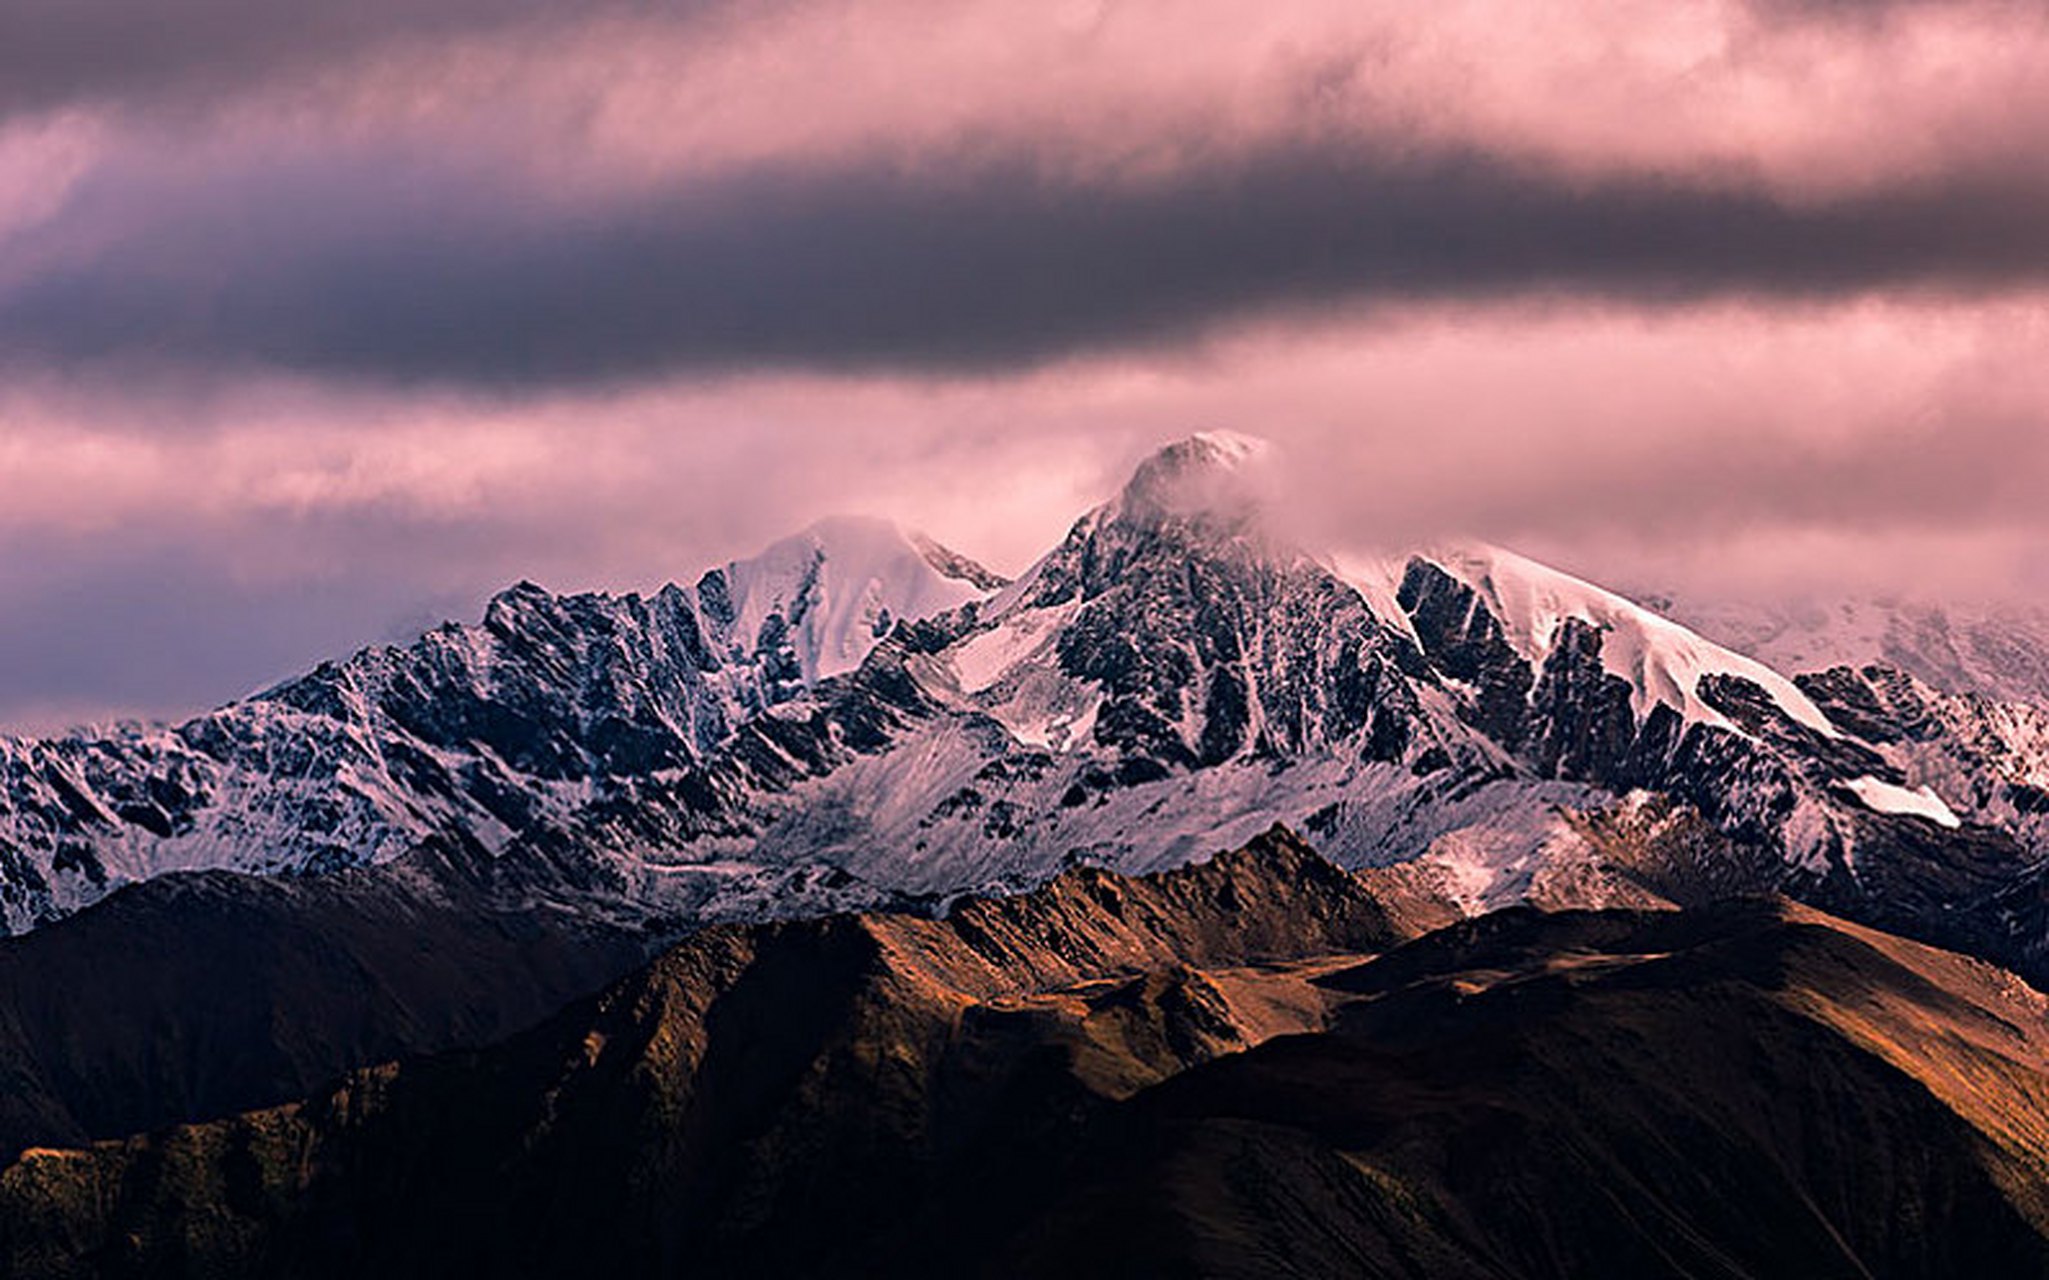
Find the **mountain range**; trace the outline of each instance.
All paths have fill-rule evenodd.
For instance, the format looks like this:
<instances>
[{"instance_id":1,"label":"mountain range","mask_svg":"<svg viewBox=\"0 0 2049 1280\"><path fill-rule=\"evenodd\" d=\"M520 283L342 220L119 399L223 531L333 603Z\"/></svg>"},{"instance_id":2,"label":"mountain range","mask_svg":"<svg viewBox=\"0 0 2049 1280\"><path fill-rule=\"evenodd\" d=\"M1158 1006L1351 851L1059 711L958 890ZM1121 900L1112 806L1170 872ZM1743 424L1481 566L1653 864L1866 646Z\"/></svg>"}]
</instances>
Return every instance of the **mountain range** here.
<instances>
[{"instance_id":1,"label":"mountain range","mask_svg":"<svg viewBox=\"0 0 2049 1280\"><path fill-rule=\"evenodd\" d=\"M1656 846L1668 800L1727 840L1776 855L1767 885L1848 909L1893 910L1905 894L1967 912L2020 884L2042 857L2041 814L2049 797L2049 722L2040 710L1871 665L1788 676L1631 602L1498 548L1464 547L1363 562L1316 553L1273 536L1260 442L1215 432L1165 448L1015 583L881 521L836 520L653 596L556 596L524 583L495 597L479 626L444 625L405 646L369 649L190 722L0 743L0 902L16 932L57 920L120 885L193 868L303 877L366 865L424 877L416 851L432 845L579 911L663 927L898 903L1036 882L1077 861L1142 871L1242 840L1276 817L1295 823L1349 867L1421 859L1468 906L1501 906L1570 879L1574 894L1629 898L1643 886L1607 868L1589 822L1626 828Z\"/></svg>"},{"instance_id":2,"label":"mountain range","mask_svg":"<svg viewBox=\"0 0 2049 1280\"><path fill-rule=\"evenodd\" d=\"M1819 1062L1943 1151L1922 1167L1870 1132L1712 1134L1751 1094L1714 1094L1688 1158L1793 1171L1755 1202L1701 1171L1720 1208L1674 1207L1703 1188L1629 1174L1642 1204L1539 1201L1539 1180L1636 1169L1647 1091L1579 1135L1594 1145L1493 1172L1526 1188L1533 1232L1585 1214L1620 1257L1737 1258L1733 1222L1763 1212L1811 1270L1697 1269L1688 1274L1823 1274L1882 1257L1884 1274L1944 1274L1964 1245L1882 1239L1849 1185L1806 1180L1828 1158L1876 1159L1913 1213L2000 1222L1982 1256L2040 1267L2039 1135L1999 1129L2037 1088L2038 1008L2022 982L2049 980L2049 717L2013 656L1947 665L1897 647L1806 670L1663 597L1640 604L1495 546L1453 545L1368 556L1302 545L1284 532L1287 497L1261 441L1219 431L1165 447L1014 581L882 520L836 519L653 595L555 595L526 582L495 596L481 621L355 654L181 725L119 725L0 746L0 1135L9 1154L210 1122L73 1156L31 1153L8 1174L0 1221L56 1223L13 1255L20 1274L131 1247L144 1271L181 1249L309 1274L462 1269L484 1255L417 1252L429 1205L493 1240L493 1267L552 1256L498 1219L618 1158L642 1181L561 1201L589 1258L718 1249L705 1223L748 1223L745 1249L824 1247L776 1206L821 1195L797 1168L815 1143L917 1168L933 1187L910 1211L1038 1242L1016 1271L1073 1266L1109 1204L1156 1226L1207 1204L1250 1234L1217 1240L1197 1271L1251 1275L1279 1247L1226 1175L1247 1109L1272 1092L1298 1137L1243 1149L1307 1215L1418 1274L1605 1274L1576 1245L1540 1258L1471 1219L1481 1175L1441 1164L1479 1140L1449 1108L1413 1132L1327 1092L1348 1080L1427 1101L1420 1057L1467 1045L1474 1104L1511 1127L1562 1125L1565 1080L1510 1067L1669 1035L1701 1052L1736 1052L1744 1018L1771 1024L1758 1080L1792 1091ZM992 961L987 920L1100 891L1126 904L1221 875L1199 927L1154 904L1132 928L1181 938L1075 968L1098 944L1055 933ZM1028 1125L1051 1169L1101 1149L1100 1101L1135 1145L1055 1199L1002 1184L1001 1212L948 1199L991 1125ZM747 989L720 1054L798 1054L784 1075L736 1082L759 1124L729 1132L660 1088L698 1088L710 1023L674 1030L662 1011L722 996ZM998 1078L1032 1077L1019 1099L848 1023L845 1001L882 1002L923 1046L941 1010L985 1009L993 1040L952 1046ZM1942 1093L1926 1112L1897 1077L1941 1083L1956 1062L1886 1038L1906 1027L1983 1047L1987 1017L2019 1028L1996 1100ZM795 1083L830 1059L840 1105L910 1129L853 1133ZM327 1242L374 1232L395 1251L312 1261ZM863 1254L921 1267L940 1229ZM197 1196L225 1207L196 1238L168 1210ZM1283 1032L1322 1038L1298 1060L1254 1045ZM1206 949L1185 939L1223 927L1282 930ZM429 1121L460 1127L432 1152L402 1135ZM489 1208L448 1202L486 1185L516 1197ZM418 1203L377 1200L363 1181L395 1179ZM870 991L876 945L890 953L887 1001ZM1385 967L1438 946L1442 971ZM1517 979L1486 976L1498 943ZM1076 1078L1031 1075L1050 1053ZM1857 1023L1861 999L1898 1021ZM1249 844L1246 858L1175 870Z\"/></svg>"}]
</instances>

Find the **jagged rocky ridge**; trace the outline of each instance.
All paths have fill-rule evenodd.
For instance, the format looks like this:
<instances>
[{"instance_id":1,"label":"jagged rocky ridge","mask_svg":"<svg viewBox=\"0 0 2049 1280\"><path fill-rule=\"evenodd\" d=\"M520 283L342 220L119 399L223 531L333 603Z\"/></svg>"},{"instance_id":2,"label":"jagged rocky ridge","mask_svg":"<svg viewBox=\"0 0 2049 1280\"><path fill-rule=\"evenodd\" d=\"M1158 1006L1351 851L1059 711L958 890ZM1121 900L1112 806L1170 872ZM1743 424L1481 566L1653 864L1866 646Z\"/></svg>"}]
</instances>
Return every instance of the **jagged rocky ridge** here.
<instances>
[{"instance_id":1,"label":"jagged rocky ridge","mask_svg":"<svg viewBox=\"0 0 2049 1280\"><path fill-rule=\"evenodd\" d=\"M9 1275L188 1274L235 1276L670 1274L752 1276L1197 1274L1211 1276L1585 1277L2044 1274L2049 1262L2049 1032L2043 997L2000 970L1771 899L1729 902L1688 912L1507 910L1408 941L1398 875L1355 878L1279 830L1244 851L1144 879L1078 869L1021 898L960 902L946 917L860 916L705 930L637 975L499 1048L359 1070L299 1104L73 1151L33 1151L0 1175L0 1245Z\"/></svg>"},{"instance_id":2,"label":"jagged rocky ridge","mask_svg":"<svg viewBox=\"0 0 2049 1280\"><path fill-rule=\"evenodd\" d=\"M5 746L0 886L14 928L59 916L117 882L194 864L296 874L364 863L437 882L464 858L545 903L662 928L1024 888L1078 862L1144 871L1245 839L1277 817L1298 824L1348 867L1409 862L1472 911L1524 899L1594 903L1642 901L1645 862L1684 849L1683 879L1717 861L1725 888L1783 891L1868 920L2026 965L2036 961L2020 908L2042 865L2040 726L2028 711L1954 701L1933 721L1896 700L1867 708L1855 672L1801 685L1606 592L1503 552L1470 547L1347 566L1277 538L1264 518L1269 482L1256 441L1214 433L1169 446L1012 585L885 528L833 526L656 597L556 597L524 585L496 599L481 627L443 627L408 648L372 650L182 727ZM427 867L408 852L431 839L447 851ZM1611 864L1622 843L1639 855L1627 875Z\"/></svg>"},{"instance_id":3,"label":"jagged rocky ridge","mask_svg":"<svg viewBox=\"0 0 2049 1280\"><path fill-rule=\"evenodd\" d=\"M197 867L292 875L391 862L436 837L462 844L483 858L532 862L567 887L631 894L638 851L676 847L734 824L734 798L753 788L775 788L824 766L840 741L873 744L892 704L915 696L861 663L899 621L940 612L984 594L995 579L963 557L874 520L829 520L761 554L648 596L556 596L525 582L494 598L480 626L444 625L405 647L372 648L177 727L126 725L39 741L0 739L0 917L13 932L59 917L121 884ZM841 701L812 693L821 684L847 686Z\"/></svg>"}]
</instances>

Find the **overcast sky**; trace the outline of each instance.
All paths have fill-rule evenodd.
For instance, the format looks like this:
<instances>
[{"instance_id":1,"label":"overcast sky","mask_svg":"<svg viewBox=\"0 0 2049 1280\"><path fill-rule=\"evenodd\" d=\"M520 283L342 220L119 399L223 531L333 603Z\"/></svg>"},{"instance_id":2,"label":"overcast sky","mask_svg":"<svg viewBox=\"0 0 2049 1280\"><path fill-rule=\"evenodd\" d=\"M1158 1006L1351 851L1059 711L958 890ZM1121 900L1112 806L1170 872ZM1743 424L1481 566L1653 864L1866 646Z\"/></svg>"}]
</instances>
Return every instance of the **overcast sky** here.
<instances>
[{"instance_id":1,"label":"overcast sky","mask_svg":"<svg viewBox=\"0 0 2049 1280\"><path fill-rule=\"evenodd\" d=\"M1498 539L1591 576L1739 597L1885 591L1978 598L2043 596L2049 578L2049 7L2029 0L1339 0L1247 6L1237 0L674 0L0 0L0 726L35 730L86 717L187 714L365 642L402 637L522 576L559 589L656 587L838 510L888 514L1014 572L1161 440L1227 426L1280 442L1300 504L1338 539L1386 547L1455 533Z\"/></svg>"}]
</instances>

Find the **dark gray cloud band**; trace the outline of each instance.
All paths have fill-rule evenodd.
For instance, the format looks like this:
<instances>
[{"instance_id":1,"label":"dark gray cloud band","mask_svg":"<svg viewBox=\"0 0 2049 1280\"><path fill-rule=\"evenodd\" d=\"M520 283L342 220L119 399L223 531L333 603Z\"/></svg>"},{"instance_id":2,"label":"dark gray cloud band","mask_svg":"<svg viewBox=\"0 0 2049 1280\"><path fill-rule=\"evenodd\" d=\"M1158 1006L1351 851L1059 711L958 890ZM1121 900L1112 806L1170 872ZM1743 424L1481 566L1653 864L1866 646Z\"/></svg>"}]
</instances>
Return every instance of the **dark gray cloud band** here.
<instances>
[{"instance_id":1,"label":"dark gray cloud band","mask_svg":"<svg viewBox=\"0 0 2049 1280\"><path fill-rule=\"evenodd\" d=\"M1292 147L1137 184L1067 181L1026 157L907 171L864 165L757 172L604 200L545 198L515 180L414 157L278 165L162 191L101 180L82 190L64 224L90 251L26 245L21 258L46 264L0 286L0 362L59 367L108 360L158 361L181 367L274 368L367 381L515 387L759 369L993 370L1126 345L1179 341L1233 320L1279 310L1393 302L1568 295L1659 305L1726 297L1813 301L1897 289L1971 295L2033 287L2049 277L2049 184L1988 171L1906 182L1836 198L1794 202L1734 177L1573 179L1477 153L1399 153Z\"/></svg>"}]
</instances>

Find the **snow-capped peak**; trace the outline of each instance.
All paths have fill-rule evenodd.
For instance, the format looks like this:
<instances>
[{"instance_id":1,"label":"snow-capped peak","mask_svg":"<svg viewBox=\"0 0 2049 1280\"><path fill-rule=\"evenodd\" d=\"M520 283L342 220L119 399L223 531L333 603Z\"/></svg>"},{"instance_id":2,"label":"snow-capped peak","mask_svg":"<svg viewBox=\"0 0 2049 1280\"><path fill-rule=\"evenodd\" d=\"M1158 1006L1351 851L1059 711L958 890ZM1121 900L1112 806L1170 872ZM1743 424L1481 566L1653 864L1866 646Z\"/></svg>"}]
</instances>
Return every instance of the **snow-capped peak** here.
<instances>
[{"instance_id":1,"label":"snow-capped peak","mask_svg":"<svg viewBox=\"0 0 2049 1280\"><path fill-rule=\"evenodd\" d=\"M1213 429L1193 433L1186 443L1206 452L1223 465L1238 466L1270 455L1273 445L1263 438L1225 429Z\"/></svg>"},{"instance_id":2,"label":"snow-capped peak","mask_svg":"<svg viewBox=\"0 0 2049 1280\"><path fill-rule=\"evenodd\" d=\"M1175 520L1207 520L1227 526L1241 525L1267 503L1272 494L1274 447L1262 439L1230 431L1203 431L1163 447L1138 466L1114 505L1113 517L1133 524L1153 524Z\"/></svg>"},{"instance_id":3,"label":"snow-capped peak","mask_svg":"<svg viewBox=\"0 0 2049 1280\"><path fill-rule=\"evenodd\" d=\"M757 556L728 565L721 584L732 619L729 632L741 644L761 645L778 618L807 683L854 670L898 620L925 618L985 596L991 574L927 538L907 534L892 522L872 517L834 515L770 546Z\"/></svg>"}]
</instances>

